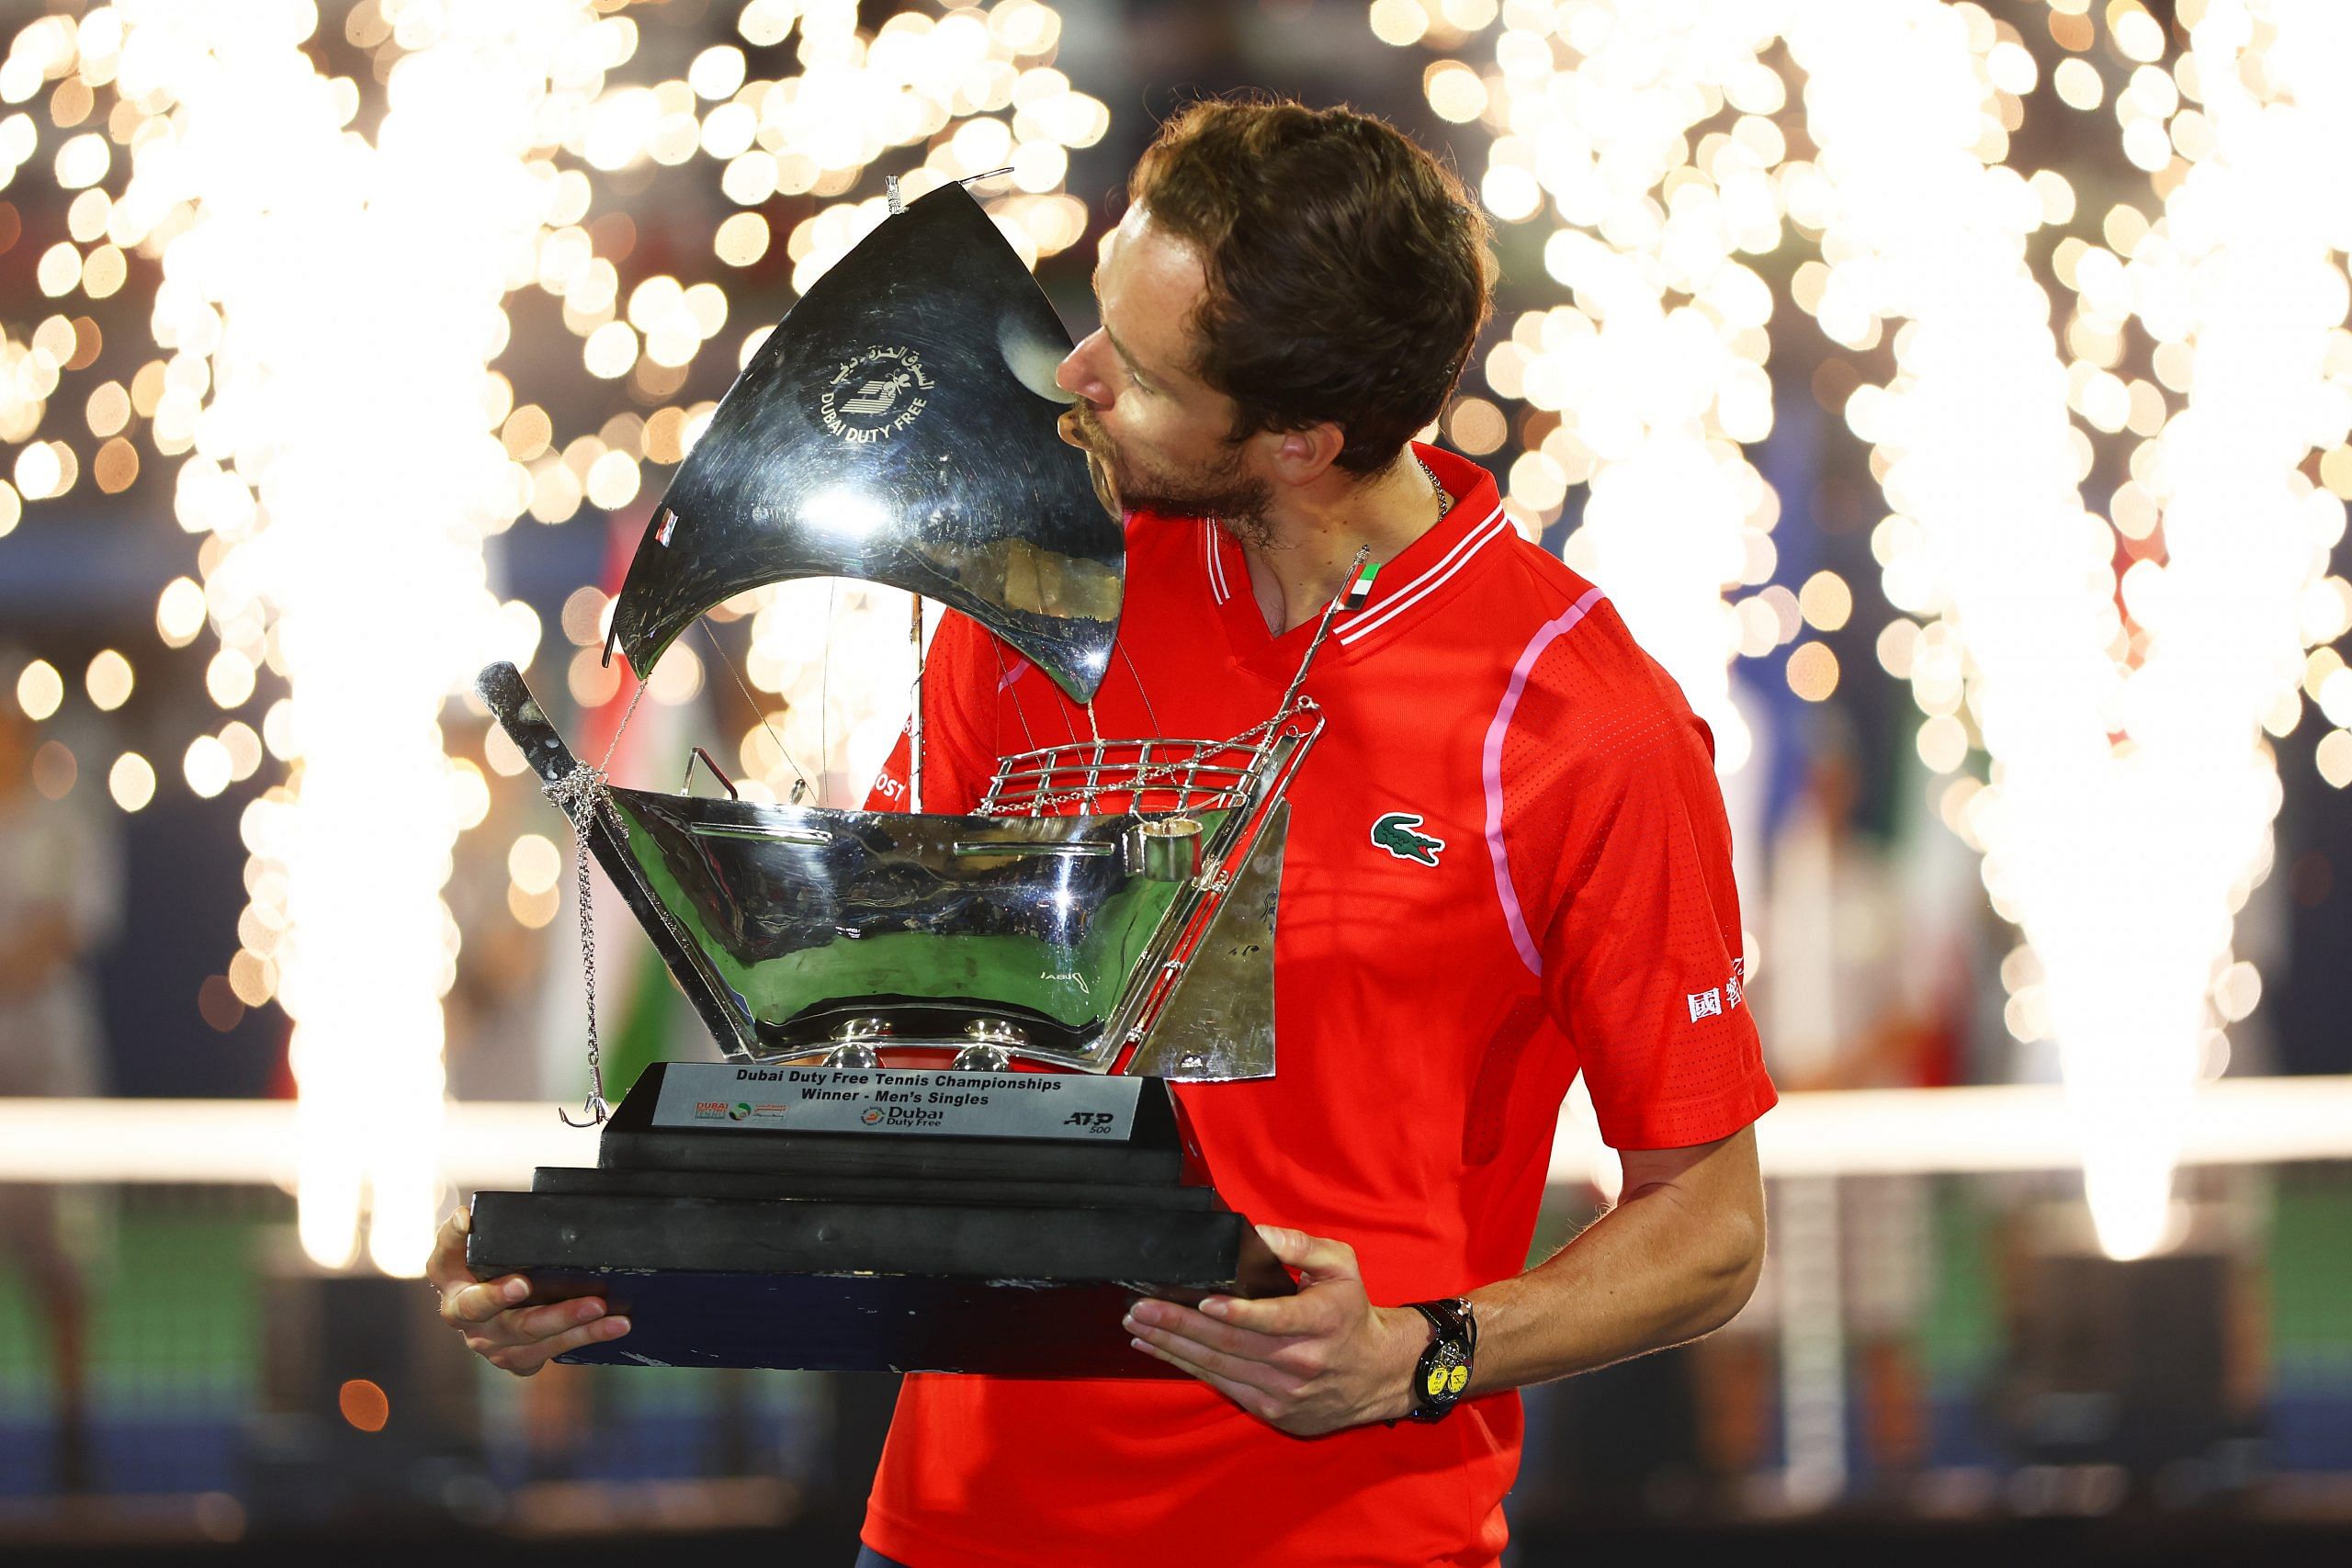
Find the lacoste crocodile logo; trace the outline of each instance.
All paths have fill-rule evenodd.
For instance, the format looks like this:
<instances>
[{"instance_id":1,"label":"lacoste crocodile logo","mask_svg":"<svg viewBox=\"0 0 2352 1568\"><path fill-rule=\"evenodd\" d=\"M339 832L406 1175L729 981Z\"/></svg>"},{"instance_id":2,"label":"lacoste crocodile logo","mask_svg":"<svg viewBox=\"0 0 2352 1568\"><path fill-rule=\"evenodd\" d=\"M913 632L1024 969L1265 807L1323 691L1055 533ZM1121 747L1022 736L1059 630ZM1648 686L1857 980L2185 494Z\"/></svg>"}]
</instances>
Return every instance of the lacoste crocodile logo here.
<instances>
[{"instance_id":1,"label":"lacoste crocodile logo","mask_svg":"<svg viewBox=\"0 0 2352 1568\"><path fill-rule=\"evenodd\" d=\"M1423 818L1419 814L1391 812L1377 819L1370 830L1370 842L1398 859L1434 867L1439 864L1438 855L1446 846L1446 840L1418 831Z\"/></svg>"}]
</instances>

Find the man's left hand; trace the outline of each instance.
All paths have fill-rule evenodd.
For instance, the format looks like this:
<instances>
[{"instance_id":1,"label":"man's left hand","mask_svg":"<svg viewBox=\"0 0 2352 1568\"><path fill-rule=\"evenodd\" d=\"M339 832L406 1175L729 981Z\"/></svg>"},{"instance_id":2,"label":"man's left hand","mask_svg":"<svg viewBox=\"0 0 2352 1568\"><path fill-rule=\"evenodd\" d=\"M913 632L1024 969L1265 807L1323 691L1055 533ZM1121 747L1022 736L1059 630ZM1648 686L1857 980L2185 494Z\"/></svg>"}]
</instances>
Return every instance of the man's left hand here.
<instances>
[{"instance_id":1,"label":"man's left hand","mask_svg":"<svg viewBox=\"0 0 2352 1568\"><path fill-rule=\"evenodd\" d=\"M1374 1307L1364 1292L1353 1249L1343 1243L1268 1224L1257 1229L1279 1260L1302 1275L1301 1288L1294 1296L1256 1299L1211 1296L1196 1310L1158 1299L1139 1301L1124 1321L1137 1348L1200 1379L1267 1424L1294 1436L1311 1437L1374 1420L1398 1418L1411 1410L1410 1378L1430 1336L1427 1322L1412 1309Z\"/></svg>"}]
</instances>

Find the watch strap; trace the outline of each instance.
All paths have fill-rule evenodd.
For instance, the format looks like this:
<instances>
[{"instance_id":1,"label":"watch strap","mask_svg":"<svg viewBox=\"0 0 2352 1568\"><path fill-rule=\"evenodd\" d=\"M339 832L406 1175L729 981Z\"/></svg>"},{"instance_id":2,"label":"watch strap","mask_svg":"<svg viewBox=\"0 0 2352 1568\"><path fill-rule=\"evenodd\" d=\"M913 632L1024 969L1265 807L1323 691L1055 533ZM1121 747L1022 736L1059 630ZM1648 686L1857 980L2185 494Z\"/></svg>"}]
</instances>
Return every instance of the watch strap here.
<instances>
[{"instance_id":1,"label":"watch strap","mask_svg":"<svg viewBox=\"0 0 2352 1568\"><path fill-rule=\"evenodd\" d=\"M1475 1314L1467 1298L1462 1297L1407 1303L1429 1322L1440 1337L1456 1333L1465 1340L1465 1348L1475 1352L1477 1332Z\"/></svg>"}]
</instances>

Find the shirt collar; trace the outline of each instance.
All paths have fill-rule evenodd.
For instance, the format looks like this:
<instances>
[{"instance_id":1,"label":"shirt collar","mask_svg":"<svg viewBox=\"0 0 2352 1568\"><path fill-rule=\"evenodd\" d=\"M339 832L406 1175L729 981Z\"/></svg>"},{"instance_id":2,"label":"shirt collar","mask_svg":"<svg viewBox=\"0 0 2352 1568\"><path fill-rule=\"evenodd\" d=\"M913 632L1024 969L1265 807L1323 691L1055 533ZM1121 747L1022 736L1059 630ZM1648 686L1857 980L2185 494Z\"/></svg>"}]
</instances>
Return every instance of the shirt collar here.
<instances>
[{"instance_id":1,"label":"shirt collar","mask_svg":"<svg viewBox=\"0 0 2352 1568\"><path fill-rule=\"evenodd\" d=\"M1428 465L1453 500L1442 519L1377 571L1370 594L1360 608L1343 613L1334 622L1333 638L1343 647L1351 647L1370 637L1417 617L1439 592L1492 544L1512 531L1493 477L1475 463L1437 447L1413 443L1413 453Z\"/></svg>"},{"instance_id":2,"label":"shirt collar","mask_svg":"<svg viewBox=\"0 0 2352 1568\"><path fill-rule=\"evenodd\" d=\"M1442 516L1390 560L1378 566L1372 589L1361 607L1341 612L1334 618L1331 639L1321 656L1327 658L1368 638L1386 639L1386 635L1417 620L1441 595L1441 591L1497 541L1511 532L1494 478L1479 465L1440 448L1416 442L1411 446L1453 499ZM1240 544L1215 520L1199 519L1198 549L1205 583L1237 656L1247 662L1272 655L1285 672L1312 638L1314 619L1278 637L1270 636L1250 589L1246 559Z\"/></svg>"}]
</instances>

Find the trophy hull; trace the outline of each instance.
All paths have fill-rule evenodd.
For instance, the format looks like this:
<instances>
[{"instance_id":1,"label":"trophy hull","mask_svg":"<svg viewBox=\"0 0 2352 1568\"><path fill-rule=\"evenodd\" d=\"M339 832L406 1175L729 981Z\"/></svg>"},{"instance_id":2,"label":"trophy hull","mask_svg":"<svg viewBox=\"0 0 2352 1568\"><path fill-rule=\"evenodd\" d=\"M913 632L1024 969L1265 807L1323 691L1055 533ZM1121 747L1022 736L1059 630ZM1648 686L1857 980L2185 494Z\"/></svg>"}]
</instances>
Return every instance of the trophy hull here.
<instances>
[{"instance_id":1,"label":"trophy hull","mask_svg":"<svg viewBox=\"0 0 2352 1568\"><path fill-rule=\"evenodd\" d=\"M608 799L631 865L705 990L717 998L730 1025L721 1047L743 1060L777 1061L830 1051L850 1020L876 1019L889 1030L876 1044L959 1047L967 1022L984 1017L1012 1025L1031 1055L1073 1066L1109 1061L1105 1028L1193 869L1155 874L1129 847L1138 818L1126 814L998 818L766 806L613 788ZM1204 811L1199 818L1213 832L1226 814Z\"/></svg>"},{"instance_id":2,"label":"trophy hull","mask_svg":"<svg viewBox=\"0 0 2352 1568\"><path fill-rule=\"evenodd\" d=\"M596 1294L632 1323L627 1337L560 1358L593 1364L732 1366L839 1371L976 1372L1024 1377L1161 1377L1170 1369L1133 1348L1120 1319L1138 1296L1195 1302L1208 1294L1288 1294L1293 1282L1251 1225L1206 1186L1188 1181L1172 1102L1159 1081L1068 1077L1054 1090L1024 1089L1011 1106L965 1106L947 1130L832 1132L785 1101L766 1123L727 1114L721 1067L652 1067L607 1127L597 1169L541 1168L530 1191L476 1194L467 1259L477 1278L526 1274L536 1303ZM1069 1118L1116 1122L1109 1135L1044 1136L1020 1130L1125 1089L1126 1111L1079 1109ZM991 1088L987 1075L894 1075L956 1080L967 1100ZM678 1106L716 1107L718 1119L697 1126Z\"/></svg>"},{"instance_id":3,"label":"trophy hull","mask_svg":"<svg viewBox=\"0 0 2352 1568\"><path fill-rule=\"evenodd\" d=\"M545 786L559 791L590 779L589 796L565 809L725 1055L763 1064L805 1061L853 1043L899 1063L947 1055L982 1038L1013 1059L1092 1073L1122 1071L1197 1082L1267 1077L1273 1071L1272 951L1287 812L1279 787L1320 728L1275 728L1262 743L1210 746L1207 761L1154 761L1148 786L1129 779L1117 793L1185 800L1205 792L1240 803L1152 812L955 816L865 812L689 797L608 786L573 756L511 664L484 669L478 690ZM1114 763L1055 761L1042 752L1018 774L1017 789L1051 795Z\"/></svg>"}]
</instances>

